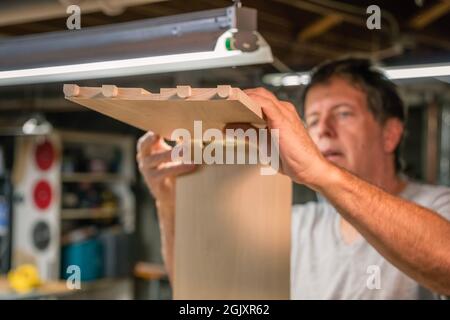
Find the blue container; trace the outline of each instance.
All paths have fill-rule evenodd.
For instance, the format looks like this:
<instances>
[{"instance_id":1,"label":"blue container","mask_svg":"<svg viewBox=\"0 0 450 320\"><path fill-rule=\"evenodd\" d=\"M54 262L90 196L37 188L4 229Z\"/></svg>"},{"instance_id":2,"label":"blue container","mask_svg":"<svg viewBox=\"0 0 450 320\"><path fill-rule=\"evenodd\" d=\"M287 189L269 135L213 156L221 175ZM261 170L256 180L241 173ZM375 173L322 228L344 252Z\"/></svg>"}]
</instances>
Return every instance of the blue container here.
<instances>
[{"instance_id":1,"label":"blue container","mask_svg":"<svg viewBox=\"0 0 450 320\"><path fill-rule=\"evenodd\" d=\"M61 278L66 279L72 275L67 272L69 266L74 265L79 267L81 275L80 274L81 281L90 281L98 279L103 276L103 250L101 242L96 238L64 246L62 249L61 259L62 263Z\"/></svg>"}]
</instances>

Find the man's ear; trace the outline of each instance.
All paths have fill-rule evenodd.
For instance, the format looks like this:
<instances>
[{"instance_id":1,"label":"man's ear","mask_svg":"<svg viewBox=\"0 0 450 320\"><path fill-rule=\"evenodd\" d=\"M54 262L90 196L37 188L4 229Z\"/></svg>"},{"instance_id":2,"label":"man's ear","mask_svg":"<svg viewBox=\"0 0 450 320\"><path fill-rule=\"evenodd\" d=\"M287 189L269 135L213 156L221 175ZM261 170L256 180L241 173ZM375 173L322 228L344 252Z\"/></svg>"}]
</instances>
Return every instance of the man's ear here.
<instances>
[{"instance_id":1,"label":"man's ear","mask_svg":"<svg viewBox=\"0 0 450 320\"><path fill-rule=\"evenodd\" d=\"M387 153L393 153L401 141L404 130L404 125L402 121L396 118L391 118L386 120L383 129L383 136L384 142L383 140L384 151Z\"/></svg>"}]
</instances>

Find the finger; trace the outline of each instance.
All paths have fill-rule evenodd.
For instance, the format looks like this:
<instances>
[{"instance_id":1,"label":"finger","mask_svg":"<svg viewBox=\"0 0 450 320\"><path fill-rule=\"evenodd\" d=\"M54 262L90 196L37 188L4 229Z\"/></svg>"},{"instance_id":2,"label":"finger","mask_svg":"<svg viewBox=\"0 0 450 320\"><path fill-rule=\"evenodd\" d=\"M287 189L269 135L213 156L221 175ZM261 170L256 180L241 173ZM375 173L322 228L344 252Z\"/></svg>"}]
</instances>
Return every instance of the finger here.
<instances>
[{"instance_id":1,"label":"finger","mask_svg":"<svg viewBox=\"0 0 450 320\"><path fill-rule=\"evenodd\" d=\"M287 112L293 116L298 119L300 118L298 113L297 110L293 104L287 101L280 101L280 104L286 111Z\"/></svg>"},{"instance_id":2,"label":"finger","mask_svg":"<svg viewBox=\"0 0 450 320\"><path fill-rule=\"evenodd\" d=\"M283 119L283 115L280 109L270 100L260 95L249 93L249 97L257 103L261 108L267 120L270 124L277 121L281 121Z\"/></svg>"},{"instance_id":3,"label":"finger","mask_svg":"<svg viewBox=\"0 0 450 320\"><path fill-rule=\"evenodd\" d=\"M263 87L255 87L257 88L252 88L244 89L243 91L246 93L253 93L262 95L266 96L270 96L275 97L272 92Z\"/></svg>"},{"instance_id":4,"label":"finger","mask_svg":"<svg viewBox=\"0 0 450 320\"><path fill-rule=\"evenodd\" d=\"M244 131L250 129L258 129L252 125L248 123L227 123L224 128L224 130L228 129L232 129L234 130L239 129L243 129Z\"/></svg>"},{"instance_id":5,"label":"finger","mask_svg":"<svg viewBox=\"0 0 450 320\"><path fill-rule=\"evenodd\" d=\"M194 164L187 164L171 163L166 166L161 168L151 170L149 173L150 178L156 179L158 180L163 179L169 177L174 177L193 172L194 171L198 168L198 165Z\"/></svg>"},{"instance_id":6,"label":"finger","mask_svg":"<svg viewBox=\"0 0 450 320\"><path fill-rule=\"evenodd\" d=\"M140 158L139 165L141 170L145 170L155 168L161 164L166 162L170 162L172 159L172 152L173 151L169 150L167 151L161 152Z\"/></svg>"},{"instance_id":7,"label":"finger","mask_svg":"<svg viewBox=\"0 0 450 320\"><path fill-rule=\"evenodd\" d=\"M138 144L138 150L141 151L146 152L146 151L154 149L156 145L158 150L168 150L171 148L164 140L164 139L157 134L154 133L150 131L143 136L139 139Z\"/></svg>"},{"instance_id":8,"label":"finger","mask_svg":"<svg viewBox=\"0 0 450 320\"><path fill-rule=\"evenodd\" d=\"M252 143L252 132L247 130L253 130L257 134L255 135L256 141L254 141L254 143L258 144L259 138L257 133L259 129L259 128L256 127L249 123L227 123L224 128L223 131L225 134L225 138L226 140L230 139L233 141L241 141L240 136L241 135L237 134L236 130L243 130L244 134L244 141L248 143ZM231 129L231 133L226 131Z\"/></svg>"},{"instance_id":9,"label":"finger","mask_svg":"<svg viewBox=\"0 0 450 320\"><path fill-rule=\"evenodd\" d=\"M272 102L274 106L278 108L282 114L287 117L291 116L289 112L286 112L285 108L281 105L282 102L269 91L263 88L258 88L252 90L248 92L248 96L250 97L254 97L258 96Z\"/></svg>"},{"instance_id":10,"label":"finger","mask_svg":"<svg viewBox=\"0 0 450 320\"><path fill-rule=\"evenodd\" d=\"M168 145L163 137L160 137L156 144L156 145L158 148L158 150L171 150L172 148L169 144Z\"/></svg>"},{"instance_id":11,"label":"finger","mask_svg":"<svg viewBox=\"0 0 450 320\"><path fill-rule=\"evenodd\" d=\"M296 110L295 109L293 105L286 101L282 101L277 98L273 93L268 90L264 88L260 87L260 88L251 89L243 90L250 96L260 96L269 100L273 102L279 109L282 114L287 117L290 117L292 113L292 109Z\"/></svg>"},{"instance_id":12,"label":"finger","mask_svg":"<svg viewBox=\"0 0 450 320\"><path fill-rule=\"evenodd\" d=\"M158 151L165 151L173 149L165 142L163 138L155 134L151 133L152 134L145 135L139 139L137 148L138 148L136 157L137 161L146 156L154 153Z\"/></svg>"},{"instance_id":13,"label":"finger","mask_svg":"<svg viewBox=\"0 0 450 320\"><path fill-rule=\"evenodd\" d=\"M280 102L280 100L270 91L262 87L257 87L259 88L248 89L243 91L246 93L259 95L266 98L270 100L274 103L276 104Z\"/></svg>"},{"instance_id":14,"label":"finger","mask_svg":"<svg viewBox=\"0 0 450 320\"><path fill-rule=\"evenodd\" d=\"M138 152L140 152L157 142L158 137L154 132L150 131L149 131L140 137L137 143L137 148Z\"/></svg>"}]
</instances>

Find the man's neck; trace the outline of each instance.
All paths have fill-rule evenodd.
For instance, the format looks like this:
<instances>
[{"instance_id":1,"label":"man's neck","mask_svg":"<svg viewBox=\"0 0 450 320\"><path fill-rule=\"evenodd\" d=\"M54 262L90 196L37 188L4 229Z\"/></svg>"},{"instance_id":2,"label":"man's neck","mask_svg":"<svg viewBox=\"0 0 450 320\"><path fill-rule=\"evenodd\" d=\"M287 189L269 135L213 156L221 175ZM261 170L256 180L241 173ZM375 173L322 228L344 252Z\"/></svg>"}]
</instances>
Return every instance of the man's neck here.
<instances>
[{"instance_id":1,"label":"man's neck","mask_svg":"<svg viewBox=\"0 0 450 320\"><path fill-rule=\"evenodd\" d=\"M404 189L408 183L393 169L391 170L386 170L385 172L378 174L378 176L373 178L370 182L387 192L391 194L397 195L401 193Z\"/></svg>"}]
</instances>

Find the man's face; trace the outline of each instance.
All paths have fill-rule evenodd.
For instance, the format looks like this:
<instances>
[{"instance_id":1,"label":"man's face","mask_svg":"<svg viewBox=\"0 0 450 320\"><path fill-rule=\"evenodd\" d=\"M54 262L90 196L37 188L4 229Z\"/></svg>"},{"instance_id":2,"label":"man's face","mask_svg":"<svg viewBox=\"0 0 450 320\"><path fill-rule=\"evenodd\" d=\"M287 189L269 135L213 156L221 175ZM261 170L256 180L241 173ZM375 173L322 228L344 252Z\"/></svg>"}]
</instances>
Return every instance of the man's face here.
<instances>
[{"instance_id":1,"label":"man's face","mask_svg":"<svg viewBox=\"0 0 450 320\"><path fill-rule=\"evenodd\" d=\"M367 104L367 98L365 93L342 78L334 77L327 84L313 86L308 92L305 102L305 118L309 133L323 155L331 162L350 171L362 178L370 180L384 164L383 132L382 126L376 121Z\"/></svg>"}]
</instances>

